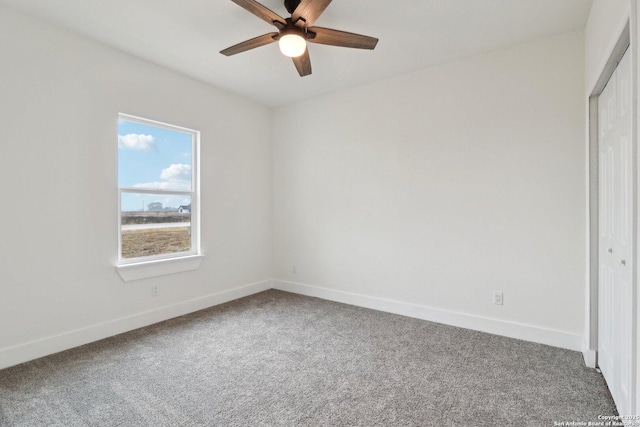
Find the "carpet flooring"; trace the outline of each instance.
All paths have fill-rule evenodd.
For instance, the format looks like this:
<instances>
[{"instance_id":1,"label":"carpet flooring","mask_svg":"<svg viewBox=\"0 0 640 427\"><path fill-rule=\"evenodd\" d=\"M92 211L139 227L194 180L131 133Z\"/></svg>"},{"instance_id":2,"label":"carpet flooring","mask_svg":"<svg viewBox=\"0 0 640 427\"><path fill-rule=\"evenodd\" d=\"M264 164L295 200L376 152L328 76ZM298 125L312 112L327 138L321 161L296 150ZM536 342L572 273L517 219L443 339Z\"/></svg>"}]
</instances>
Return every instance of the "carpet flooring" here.
<instances>
[{"instance_id":1,"label":"carpet flooring","mask_svg":"<svg viewBox=\"0 0 640 427\"><path fill-rule=\"evenodd\" d=\"M0 426L426 426L551 426L572 421L597 421L599 415L617 415L616 410L602 375L585 367L580 353L288 293L272 290L100 341L0 371Z\"/></svg>"}]
</instances>

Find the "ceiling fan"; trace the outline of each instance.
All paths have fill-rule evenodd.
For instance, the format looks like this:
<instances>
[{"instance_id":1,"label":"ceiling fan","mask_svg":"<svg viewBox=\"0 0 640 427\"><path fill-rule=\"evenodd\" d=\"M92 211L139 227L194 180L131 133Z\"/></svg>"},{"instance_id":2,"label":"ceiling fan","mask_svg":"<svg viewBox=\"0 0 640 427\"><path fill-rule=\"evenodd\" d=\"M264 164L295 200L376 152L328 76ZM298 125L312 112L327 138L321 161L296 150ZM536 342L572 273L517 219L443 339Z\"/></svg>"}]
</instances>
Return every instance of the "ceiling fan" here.
<instances>
[{"instance_id":1,"label":"ceiling fan","mask_svg":"<svg viewBox=\"0 0 640 427\"><path fill-rule=\"evenodd\" d=\"M284 0L285 9L291 14L291 18L283 18L276 13L254 0L232 0L232 1L266 22L275 26L279 31L262 35L235 45L221 51L223 55L230 56L278 41L283 54L292 58L294 64L300 76L303 77L312 74L311 64L306 42L328 45L373 50L378 42L377 38L321 27L316 27L312 25L333 0Z\"/></svg>"}]
</instances>

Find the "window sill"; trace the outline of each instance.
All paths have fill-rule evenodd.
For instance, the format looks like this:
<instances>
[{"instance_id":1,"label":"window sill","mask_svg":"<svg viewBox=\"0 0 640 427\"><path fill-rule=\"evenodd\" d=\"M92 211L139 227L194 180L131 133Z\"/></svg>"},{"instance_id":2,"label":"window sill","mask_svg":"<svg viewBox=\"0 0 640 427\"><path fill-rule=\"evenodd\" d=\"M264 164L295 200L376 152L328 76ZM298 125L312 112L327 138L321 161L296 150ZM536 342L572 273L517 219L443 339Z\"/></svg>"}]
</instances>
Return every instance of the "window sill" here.
<instances>
[{"instance_id":1,"label":"window sill","mask_svg":"<svg viewBox=\"0 0 640 427\"><path fill-rule=\"evenodd\" d=\"M205 255L194 255L183 257L144 262L115 266L116 270L124 281L126 282L178 273L188 271L196 270L200 267Z\"/></svg>"}]
</instances>

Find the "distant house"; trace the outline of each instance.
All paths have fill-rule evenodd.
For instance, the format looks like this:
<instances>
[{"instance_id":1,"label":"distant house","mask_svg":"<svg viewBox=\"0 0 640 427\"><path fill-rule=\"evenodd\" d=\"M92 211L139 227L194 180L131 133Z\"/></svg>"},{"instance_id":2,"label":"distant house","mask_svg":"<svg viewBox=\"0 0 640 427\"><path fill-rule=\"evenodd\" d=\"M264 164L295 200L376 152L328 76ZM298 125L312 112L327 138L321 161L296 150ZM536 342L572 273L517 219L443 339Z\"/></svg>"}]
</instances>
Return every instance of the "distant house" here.
<instances>
[{"instance_id":1,"label":"distant house","mask_svg":"<svg viewBox=\"0 0 640 427\"><path fill-rule=\"evenodd\" d=\"M191 211L191 204L187 205L183 205L179 206L178 211L180 213L190 213Z\"/></svg>"}]
</instances>

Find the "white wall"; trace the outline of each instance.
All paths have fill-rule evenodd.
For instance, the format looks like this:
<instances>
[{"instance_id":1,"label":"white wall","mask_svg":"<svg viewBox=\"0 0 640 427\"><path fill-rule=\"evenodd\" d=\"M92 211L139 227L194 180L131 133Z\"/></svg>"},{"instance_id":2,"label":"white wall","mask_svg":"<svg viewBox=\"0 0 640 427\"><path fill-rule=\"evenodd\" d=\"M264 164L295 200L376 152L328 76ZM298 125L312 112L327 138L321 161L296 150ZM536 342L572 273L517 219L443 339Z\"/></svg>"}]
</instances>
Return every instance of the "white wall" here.
<instances>
[{"instance_id":1,"label":"white wall","mask_svg":"<svg viewBox=\"0 0 640 427\"><path fill-rule=\"evenodd\" d=\"M583 331L585 213L583 85L583 35L579 31L433 68L273 111L0 7L0 54L3 60L0 94L0 153L6 205L21 208L1 211L0 217L8 223L0 242L0 326L0 368L268 287L271 275L282 280L453 313L467 313L472 321L490 320L560 333L559 346L574 347L561 337L580 337ZM124 284L114 269L117 245L116 130L118 111L202 130L202 243L206 259L198 271ZM493 289L505 292L505 306L490 304ZM159 285L161 297L151 298L151 285Z\"/></svg>"},{"instance_id":2,"label":"white wall","mask_svg":"<svg viewBox=\"0 0 640 427\"><path fill-rule=\"evenodd\" d=\"M587 95L590 95L594 88L628 19L630 10L631 0L593 0L591 9L585 29L585 78Z\"/></svg>"},{"instance_id":3,"label":"white wall","mask_svg":"<svg viewBox=\"0 0 640 427\"><path fill-rule=\"evenodd\" d=\"M0 152L3 207L0 216L4 225L0 241L0 367L149 323L268 286L268 282L241 291L223 292L271 278L271 110L34 20L0 6L0 55L2 59L0 91ZM117 248L117 118L119 111L202 131L201 159L202 197L202 248L207 257L197 271L124 284L114 269ZM160 297L151 298L151 285L159 285Z\"/></svg>"},{"instance_id":4,"label":"white wall","mask_svg":"<svg viewBox=\"0 0 640 427\"><path fill-rule=\"evenodd\" d=\"M343 293L472 315L470 326L489 318L510 325L531 325L519 331L540 330L563 335L558 345L575 348L584 331L585 203L584 41L582 32L573 32L325 96L276 110L274 120L274 277L298 284L297 289L321 287L329 294ZM491 305L493 290L504 291L504 306Z\"/></svg>"}]
</instances>

